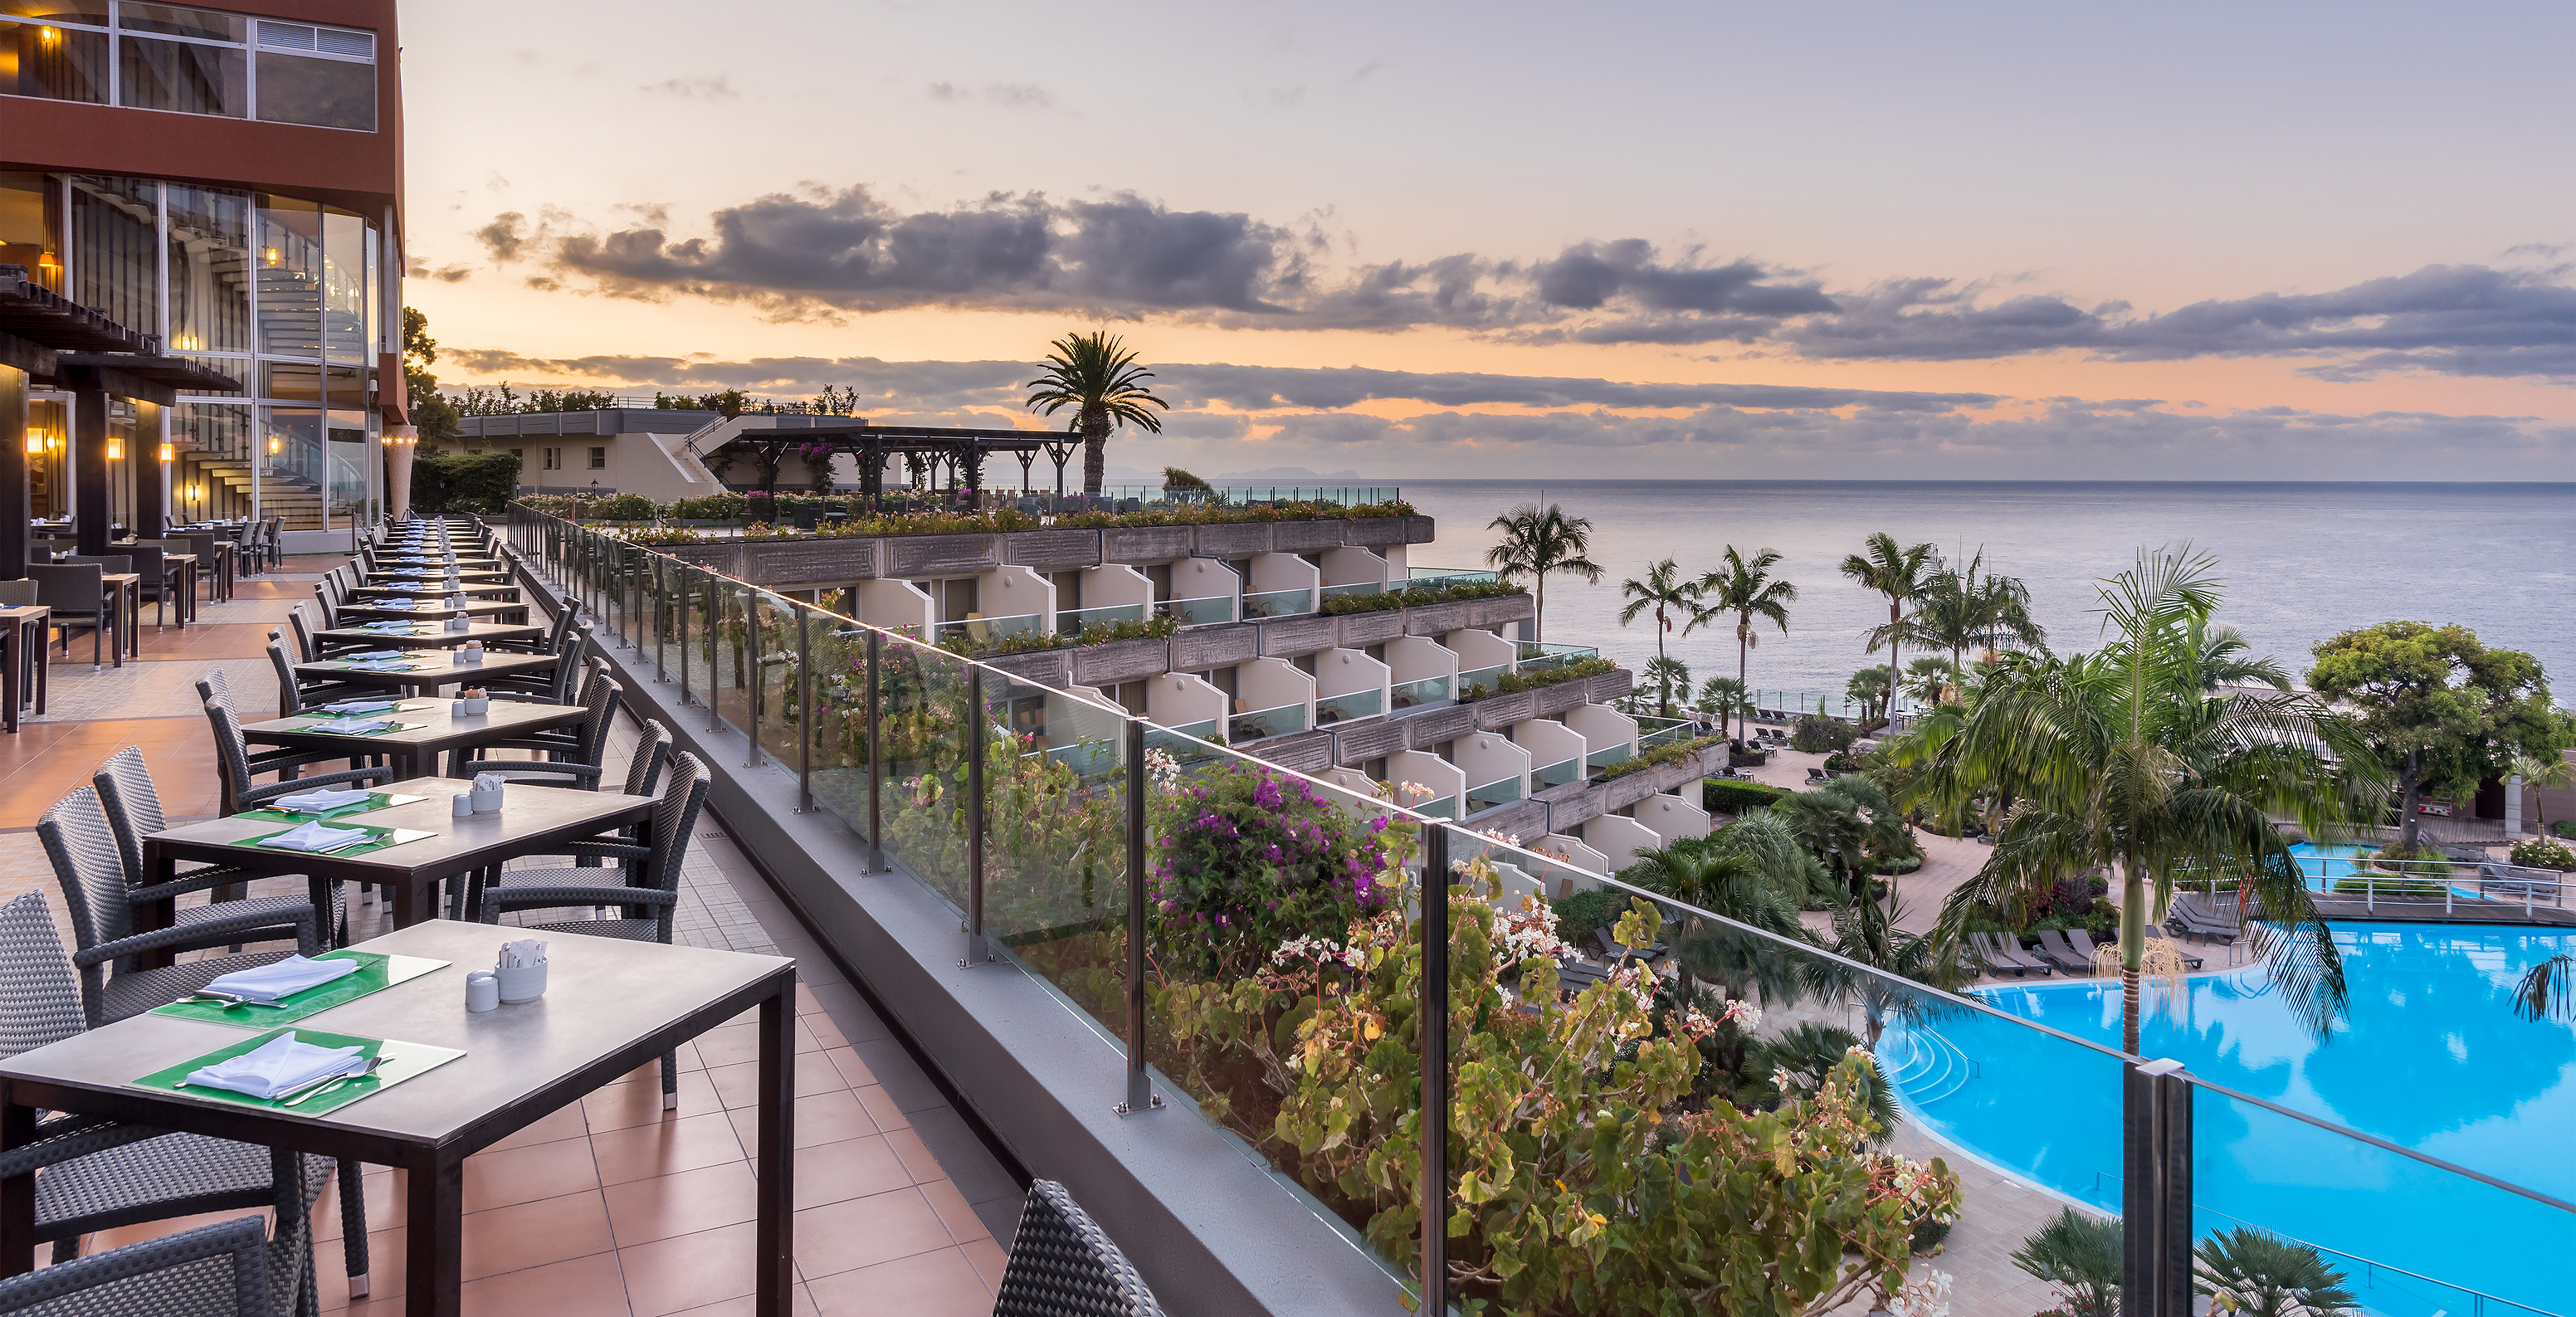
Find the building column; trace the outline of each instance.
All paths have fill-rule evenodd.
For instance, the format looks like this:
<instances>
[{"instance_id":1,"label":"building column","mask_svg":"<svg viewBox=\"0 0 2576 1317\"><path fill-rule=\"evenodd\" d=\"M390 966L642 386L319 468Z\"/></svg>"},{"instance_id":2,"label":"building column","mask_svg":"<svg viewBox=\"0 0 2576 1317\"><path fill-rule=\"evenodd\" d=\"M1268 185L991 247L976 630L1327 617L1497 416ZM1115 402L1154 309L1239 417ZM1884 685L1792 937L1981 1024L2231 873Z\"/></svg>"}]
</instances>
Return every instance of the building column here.
<instances>
[{"instance_id":1,"label":"building column","mask_svg":"<svg viewBox=\"0 0 2576 1317\"><path fill-rule=\"evenodd\" d=\"M166 529L170 500L170 467L159 458L166 436L168 408L149 402L139 402L135 437L125 457L132 484L134 529L138 538L159 538Z\"/></svg>"},{"instance_id":2,"label":"building column","mask_svg":"<svg viewBox=\"0 0 2576 1317\"><path fill-rule=\"evenodd\" d=\"M29 539L30 489L26 453L28 374L19 364L6 360L6 345L20 341L0 334L0 580L23 579Z\"/></svg>"},{"instance_id":3,"label":"building column","mask_svg":"<svg viewBox=\"0 0 2576 1317\"><path fill-rule=\"evenodd\" d=\"M412 467L417 445L417 427L409 425L387 425L383 437L385 460L386 515L399 522L408 516Z\"/></svg>"},{"instance_id":4,"label":"building column","mask_svg":"<svg viewBox=\"0 0 2576 1317\"><path fill-rule=\"evenodd\" d=\"M68 369L61 373L73 396L71 432L66 453L72 476L77 552L84 556L104 556L110 543L111 501L110 471L106 453L109 426L107 393L95 370Z\"/></svg>"}]
</instances>

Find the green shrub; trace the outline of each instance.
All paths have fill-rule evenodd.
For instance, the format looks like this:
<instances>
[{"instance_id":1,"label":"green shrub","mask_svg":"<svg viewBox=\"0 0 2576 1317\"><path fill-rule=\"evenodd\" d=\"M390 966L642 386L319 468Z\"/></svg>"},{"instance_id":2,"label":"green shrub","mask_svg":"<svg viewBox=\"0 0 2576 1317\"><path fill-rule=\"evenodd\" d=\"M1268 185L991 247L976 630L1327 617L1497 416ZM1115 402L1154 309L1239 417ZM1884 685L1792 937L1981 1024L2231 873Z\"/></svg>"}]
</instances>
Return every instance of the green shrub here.
<instances>
[{"instance_id":1,"label":"green shrub","mask_svg":"<svg viewBox=\"0 0 2576 1317\"><path fill-rule=\"evenodd\" d=\"M1807 715L1800 718L1791 735L1791 746L1805 753L1827 753L1845 750L1857 739L1858 733L1853 727L1837 720L1816 715Z\"/></svg>"},{"instance_id":2,"label":"green shrub","mask_svg":"<svg viewBox=\"0 0 2576 1317\"><path fill-rule=\"evenodd\" d=\"M980 642L963 632L950 632L939 640L939 648L968 657L982 657L1074 647L1092 647L1124 640L1167 637L1176 634L1182 624L1176 616L1165 614L1139 621L1127 620L1089 626L1071 638L1056 632L1020 632Z\"/></svg>"},{"instance_id":3,"label":"green shrub","mask_svg":"<svg viewBox=\"0 0 2576 1317\"><path fill-rule=\"evenodd\" d=\"M1620 916L1630 909L1631 893L1608 887L1594 887L1550 902L1557 921L1557 936L1568 944L1590 949L1595 931L1614 925Z\"/></svg>"},{"instance_id":4,"label":"green shrub","mask_svg":"<svg viewBox=\"0 0 2576 1317\"><path fill-rule=\"evenodd\" d=\"M1684 759L1723 742L1724 737L1712 735L1682 742L1670 742L1653 747L1643 754L1612 765L1603 772L1604 779L1620 777Z\"/></svg>"},{"instance_id":5,"label":"green shrub","mask_svg":"<svg viewBox=\"0 0 2576 1317\"><path fill-rule=\"evenodd\" d=\"M2513 864L2526 867L2560 870L2576 869L2576 852L2560 842L2546 839L2530 839L2515 844L2510 853L2510 859Z\"/></svg>"},{"instance_id":6,"label":"green shrub","mask_svg":"<svg viewBox=\"0 0 2576 1317\"><path fill-rule=\"evenodd\" d=\"M426 514L502 513L515 497L522 459L506 452L456 453L452 454L419 452L413 457L410 509Z\"/></svg>"},{"instance_id":7,"label":"green shrub","mask_svg":"<svg viewBox=\"0 0 2576 1317\"><path fill-rule=\"evenodd\" d=\"M1709 812L1738 816L1769 806L1793 792L1757 783L1728 779L1709 778L1702 782L1702 808Z\"/></svg>"}]
</instances>

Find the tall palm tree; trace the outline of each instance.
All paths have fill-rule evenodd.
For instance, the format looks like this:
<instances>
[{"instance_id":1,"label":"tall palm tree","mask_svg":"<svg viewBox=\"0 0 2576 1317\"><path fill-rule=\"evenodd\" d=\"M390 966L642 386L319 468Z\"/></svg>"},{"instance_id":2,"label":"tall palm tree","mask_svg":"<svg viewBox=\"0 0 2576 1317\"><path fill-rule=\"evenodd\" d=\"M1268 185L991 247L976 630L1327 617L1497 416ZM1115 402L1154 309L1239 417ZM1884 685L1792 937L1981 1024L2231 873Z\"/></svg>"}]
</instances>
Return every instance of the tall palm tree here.
<instances>
[{"instance_id":1,"label":"tall palm tree","mask_svg":"<svg viewBox=\"0 0 2576 1317\"><path fill-rule=\"evenodd\" d=\"M1947 661L1941 658L1928 656L1914 660L1908 669L1902 687L1904 692L1925 708L1939 703L1950 686L1951 672Z\"/></svg>"},{"instance_id":2,"label":"tall palm tree","mask_svg":"<svg viewBox=\"0 0 2576 1317\"><path fill-rule=\"evenodd\" d=\"M1799 917L1798 894L1784 889L1755 857L1716 847L1713 838L1685 840L1638 852L1637 862L1622 874L1640 886L1668 895L1715 915L1799 942L1811 940ZM1717 930L1699 915L1684 911L1671 938L1684 953L1676 958L1678 1001L1691 1001L1690 963L1696 960L1727 978L1730 996L1742 997L1748 980L1759 970L1743 953L1761 949L1721 935L1716 939L1725 946L1697 947Z\"/></svg>"},{"instance_id":3,"label":"tall palm tree","mask_svg":"<svg viewBox=\"0 0 2576 1317\"><path fill-rule=\"evenodd\" d=\"M1488 527L1503 532L1500 542L1486 552L1485 560L1505 578L1529 576L1535 582L1534 640L1543 638L1544 594L1547 575L1559 572L1580 577L1588 583L1598 583L1605 570L1587 558L1591 523L1585 518L1567 516L1558 504L1550 503L1542 511L1535 502L1513 508L1491 520Z\"/></svg>"},{"instance_id":4,"label":"tall palm tree","mask_svg":"<svg viewBox=\"0 0 2576 1317\"><path fill-rule=\"evenodd\" d=\"M1921 595L1926 583L1926 572L1938 562L1934 546L1927 542L1901 549L1886 532L1873 532L1865 541L1864 552L1847 555L1840 565L1841 573L1866 589L1885 595L1889 603L1889 623L1869 631L1865 652L1872 653L1883 647L1890 651L1889 672L1901 672L1900 635L1903 605Z\"/></svg>"},{"instance_id":5,"label":"tall palm tree","mask_svg":"<svg viewBox=\"0 0 2576 1317\"><path fill-rule=\"evenodd\" d=\"M2003 907L2046 890L2066 875L2112 869L2120 886L2123 1046L2136 1052L2146 928L2161 921L2179 881L2196 873L2242 875L2267 917L2249 927L2255 952L2295 1012L2314 1029L2326 1029L2345 1004L2345 986L2331 934L2312 906L2300 869L2273 817L2288 817L2316 836L2374 815L2383 797L2384 771L2351 724L2308 694L2214 688L2202 670L2193 620L2206 621L2221 596L2212 558L2185 549L2139 553L2135 567L2099 586L2109 643L2098 653L2057 656L2008 654L1983 678L1973 704L1945 704L1892 748L1899 762L1920 766L1904 802L1953 811L1976 797L2012 802L1985 867L1951 893L1940 926L1953 936L1984 906Z\"/></svg>"},{"instance_id":6,"label":"tall palm tree","mask_svg":"<svg viewBox=\"0 0 2576 1317\"><path fill-rule=\"evenodd\" d=\"M1964 652L1971 648L1997 649L2011 643L2035 649L2045 644L2045 631L2029 616L2027 587L2018 578L1998 575L1984 568L1982 549L1962 567L1945 566L1933 574L1920 592L1913 610L1888 629L1890 639L1949 653L1953 688L1965 692Z\"/></svg>"},{"instance_id":7,"label":"tall palm tree","mask_svg":"<svg viewBox=\"0 0 2576 1317\"><path fill-rule=\"evenodd\" d=\"M1748 559L1730 544L1723 552L1723 566L1705 574L1697 584L1703 604L1695 605L1692 620L1684 629L1684 635L1704 624L1732 613L1739 643L1739 686L1746 685L1750 649L1758 644L1754 623L1757 618L1772 622L1783 635L1788 631L1788 604L1797 600L1797 587L1788 581L1771 579L1770 571L1784 555L1765 547ZM1746 731L1740 715L1738 730L1739 740Z\"/></svg>"},{"instance_id":8,"label":"tall palm tree","mask_svg":"<svg viewBox=\"0 0 2576 1317\"><path fill-rule=\"evenodd\" d=\"M1679 659L1660 655L1647 662L1641 675L1656 689L1662 717L1671 718L1676 689L1686 699L1692 688L1692 675L1686 663Z\"/></svg>"},{"instance_id":9,"label":"tall palm tree","mask_svg":"<svg viewBox=\"0 0 2576 1317\"><path fill-rule=\"evenodd\" d=\"M1105 442L1113 426L1132 422L1150 433L1160 433L1161 421L1147 406L1168 410L1168 404L1149 392L1143 382L1154 376L1136 364L1136 353L1125 349L1120 338L1101 330L1086 334L1072 334L1051 344L1039 377L1022 386L1031 391L1024 404L1027 409L1050 417L1067 406L1076 410L1068 428L1083 435L1085 495L1099 495L1105 480Z\"/></svg>"},{"instance_id":10,"label":"tall palm tree","mask_svg":"<svg viewBox=\"0 0 2576 1317\"><path fill-rule=\"evenodd\" d=\"M1848 679L1845 692L1846 699L1861 704L1863 721L1875 720L1887 714L1892 707L1893 695L1891 670L1885 664L1859 670Z\"/></svg>"},{"instance_id":11,"label":"tall palm tree","mask_svg":"<svg viewBox=\"0 0 2576 1317\"><path fill-rule=\"evenodd\" d=\"M1618 615L1619 624L1626 627L1648 608L1652 608L1656 623L1657 655L1659 659L1665 656L1665 636L1673 629L1675 613L1686 616L1692 611L1699 593L1697 583L1684 579L1675 560L1669 557L1650 566L1645 577L1625 580L1621 588L1627 602ZM1671 716L1670 701L1666 698L1663 716Z\"/></svg>"},{"instance_id":12,"label":"tall palm tree","mask_svg":"<svg viewBox=\"0 0 2576 1317\"><path fill-rule=\"evenodd\" d=\"M1721 734L1725 720L1749 705L1749 698L1742 682L1735 678L1711 677L1702 687L1693 707L1698 711L1717 716Z\"/></svg>"},{"instance_id":13,"label":"tall palm tree","mask_svg":"<svg viewBox=\"0 0 2576 1317\"><path fill-rule=\"evenodd\" d=\"M2535 791L2542 788L2565 789L2576 784L2576 764L2571 764L2562 751L2545 759L2519 752L2514 754L2507 770L2508 777L2522 777L2526 789ZM2546 837L2549 831L2544 806L2535 793L2534 805L2538 835ZM2518 828L2518 819L2511 824Z\"/></svg>"}]
</instances>

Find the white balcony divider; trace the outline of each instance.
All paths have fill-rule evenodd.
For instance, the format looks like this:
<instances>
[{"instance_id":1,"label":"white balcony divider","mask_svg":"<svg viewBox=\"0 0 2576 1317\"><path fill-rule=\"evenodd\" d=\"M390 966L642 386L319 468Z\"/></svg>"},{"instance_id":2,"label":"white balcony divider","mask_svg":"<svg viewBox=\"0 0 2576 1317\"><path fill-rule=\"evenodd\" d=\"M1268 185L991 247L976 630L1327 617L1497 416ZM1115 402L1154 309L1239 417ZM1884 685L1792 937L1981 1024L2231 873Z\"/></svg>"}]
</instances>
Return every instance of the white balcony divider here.
<instances>
[{"instance_id":1,"label":"white balcony divider","mask_svg":"<svg viewBox=\"0 0 2576 1317\"><path fill-rule=\"evenodd\" d=\"M1388 711L1389 667L1357 649L1335 648L1318 652L1314 657L1318 725L1378 715ZM1329 701L1333 714L1328 718L1323 711Z\"/></svg>"}]
</instances>

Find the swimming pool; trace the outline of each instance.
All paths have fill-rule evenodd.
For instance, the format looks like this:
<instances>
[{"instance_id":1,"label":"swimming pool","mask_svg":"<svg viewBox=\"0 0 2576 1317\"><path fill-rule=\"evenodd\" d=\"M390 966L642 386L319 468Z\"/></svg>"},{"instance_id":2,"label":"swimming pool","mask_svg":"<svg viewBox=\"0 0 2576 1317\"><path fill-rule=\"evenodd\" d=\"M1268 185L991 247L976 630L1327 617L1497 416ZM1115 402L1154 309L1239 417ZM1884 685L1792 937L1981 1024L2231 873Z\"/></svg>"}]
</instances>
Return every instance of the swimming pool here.
<instances>
[{"instance_id":1,"label":"swimming pool","mask_svg":"<svg viewBox=\"0 0 2576 1317\"><path fill-rule=\"evenodd\" d=\"M2576 947L2576 934L2494 925L2353 924L2338 927L2352 1009L2325 1044L2301 1029L2255 968L2194 977L2178 995L2149 986L2142 1052L2178 1060L2204 1079L2565 1200L2576 1201L2576 1028L2523 1022L2511 1013L2511 988L2532 962ZM2194 1106L2194 1196L2202 1232L2244 1221L2334 1250L2369 1310L2390 1317L2511 1311L2461 1292L2455 1285L2546 1312L2567 1312L2576 1279L2576 1216L2203 1089ZM1880 1051L1913 1121L1984 1160L2071 1198L2116 1212L2121 1198L2121 1087L2117 1060L1984 1015L1959 1015L1892 1032ZM2121 1034L2117 981L2002 985L1983 992L1997 1010L2116 1048Z\"/></svg>"}]
</instances>

